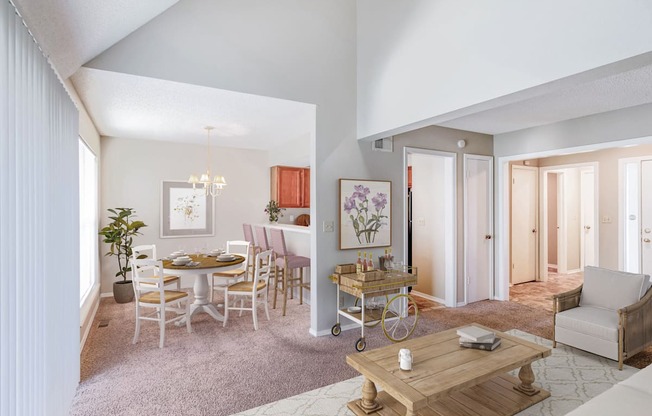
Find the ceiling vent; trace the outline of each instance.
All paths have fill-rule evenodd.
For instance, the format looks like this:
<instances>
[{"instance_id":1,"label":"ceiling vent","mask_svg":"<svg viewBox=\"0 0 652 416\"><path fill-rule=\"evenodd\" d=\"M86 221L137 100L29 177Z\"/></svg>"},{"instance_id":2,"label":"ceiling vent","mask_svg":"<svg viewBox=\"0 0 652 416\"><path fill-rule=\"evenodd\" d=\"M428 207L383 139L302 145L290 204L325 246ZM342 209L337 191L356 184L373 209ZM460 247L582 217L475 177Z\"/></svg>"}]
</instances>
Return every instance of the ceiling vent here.
<instances>
[{"instance_id":1,"label":"ceiling vent","mask_svg":"<svg viewBox=\"0 0 652 416\"><path fill-rule=\"evenodd\" d=\"M393 137L387 137L389 138L384 138L376 140L372 142L372 150L377 151L392 152L393 150Z\"/></svg>"}]
</instances>

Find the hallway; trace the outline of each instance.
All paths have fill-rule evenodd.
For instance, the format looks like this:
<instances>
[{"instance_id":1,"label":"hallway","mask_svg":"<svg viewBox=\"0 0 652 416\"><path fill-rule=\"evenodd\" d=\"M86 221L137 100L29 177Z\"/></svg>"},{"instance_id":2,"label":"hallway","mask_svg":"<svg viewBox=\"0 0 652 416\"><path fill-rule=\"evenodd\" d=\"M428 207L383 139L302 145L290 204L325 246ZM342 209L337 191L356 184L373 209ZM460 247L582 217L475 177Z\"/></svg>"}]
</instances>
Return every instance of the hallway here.
<instances>
[{"instance_id":1,"label":"hallway","mask_svg":"<svg viewBox=\"0 0 652 416\"><path fill-rule=\"evenodd\" d=\"M510 289L510 301L516 302L523 305L545 309L549 311L553 311L552 295L568 291L578 287L583 281L583 272L573 273L574 274L561 275L554 273L549 273L547 282L540 281L530 282L514 285Z\"/></svg>"}]
</instances>

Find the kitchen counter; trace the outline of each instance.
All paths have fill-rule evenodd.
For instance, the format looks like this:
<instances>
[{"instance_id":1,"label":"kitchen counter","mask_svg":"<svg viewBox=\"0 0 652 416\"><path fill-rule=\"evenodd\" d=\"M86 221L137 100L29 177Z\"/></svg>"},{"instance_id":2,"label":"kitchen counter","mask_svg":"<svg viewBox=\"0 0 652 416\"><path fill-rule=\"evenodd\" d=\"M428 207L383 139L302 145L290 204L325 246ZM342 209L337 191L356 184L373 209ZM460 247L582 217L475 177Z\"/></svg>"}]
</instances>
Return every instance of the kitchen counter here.
<instances>
[{"instance_id":1,"label":"kitchen counter","mask_svg":"<svg viewBox=\"0 0 652 416\"><path fill-rule=\"evenodd\" d=\"M283 231L290 232L308 234L310 234L310 227L306 226L302 226L291 224L285 224L279 223L275 224L268 223L264 224L256 224L262 226L268 228L282 229Z\"/></svg>"}]
</instances>

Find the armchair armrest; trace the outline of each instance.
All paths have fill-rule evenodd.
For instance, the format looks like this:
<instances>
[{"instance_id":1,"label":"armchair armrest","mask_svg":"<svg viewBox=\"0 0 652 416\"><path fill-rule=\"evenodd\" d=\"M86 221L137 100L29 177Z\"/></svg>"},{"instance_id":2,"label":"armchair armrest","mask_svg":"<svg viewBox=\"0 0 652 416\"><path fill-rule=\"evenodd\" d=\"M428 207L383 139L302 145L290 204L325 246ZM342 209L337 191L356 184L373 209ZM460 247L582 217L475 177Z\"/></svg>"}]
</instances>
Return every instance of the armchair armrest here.
<instances>
[{"instance_id":1,"label":"armchair armrest","mask_svg":"<svg viewBox=\"0 0 652 416\"><path fill-rule=\"evenodd\" d=\"M553 298L553 314L555 314L579 306L580 297L583 285L581 285L577 288L569 291L554 295Z\"/></svg>"},{"instance_id":2,"label":"armchair armrest","mask_svg":"<svg viewBox=\"0 0 652 416\"><path fill-rule=\"evenodd\" d=\"M645 348L652 343L652 290L648 290L646 294L637 302L618 310L619 320L622 333L623 352L624 358L628 358Z\"/></svg>"}]
</instances>

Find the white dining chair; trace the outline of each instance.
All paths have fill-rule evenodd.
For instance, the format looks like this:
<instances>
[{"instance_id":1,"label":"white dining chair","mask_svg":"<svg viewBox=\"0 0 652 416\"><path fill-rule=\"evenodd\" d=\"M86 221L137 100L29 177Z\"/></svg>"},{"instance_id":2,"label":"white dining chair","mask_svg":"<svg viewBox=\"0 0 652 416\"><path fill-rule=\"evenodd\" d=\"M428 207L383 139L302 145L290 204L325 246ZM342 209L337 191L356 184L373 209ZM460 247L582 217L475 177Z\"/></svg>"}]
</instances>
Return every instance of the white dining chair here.
<instances>
[{"instance_id":1,"label":"white dining chair","mask_svg":"<svg viewBox=\"0 0 652 416\"><path fill-rule=\"evenodd\" d=\"M133 259L132 264L132 271L135 296L136 325L133 343L137 343L140 333L141 320L159 322L160 333L159 348L163 348L165 339L165 325L186 318L186 325L188 333L192 332L190 320L190 300L187 292L164 289L164 278L162 261L146 259ZM166 312L174 313L172 318L166 320ZM149 314L145 313L144 308L153 309ZM180 302L185 299L185 307L180 307Z\"/></svg>"},{"instance_id":2,"label":"white dining chair","mask_svg":"<svg viewBox=\"0 0 652 416\"><path fill-rule=\"evenodd\" d=\"M258 322L257 313L258 307L263 306L268 322L270 319L268 305L268 293L267 289L269 282L269 278L272 267L272 250L268 250L256 255L254 263L254 276L252 280L248 281L239 282L229 285L225 288L224 305L224 322L223 326L226 327L229 316L229 310L240 311L240 317L243 311L252 311L253 319L254 330L258 330ZM236 306L238 300L240 300L240 306ZM250 303L249 307L245 306Z\"/></svg>"},{"instance_id":3,"label":"white dining chair","mask_svg":"<svg viewBox=\"0 0 652 416\"><path fill-rule=\"evenodd\" d=\"M133 275L133 259L139 259L158 260L156 248L156 245L151 244L149 245L139 245L132 248L132 255L130 261L132 265L132 277ZM176 288L178 291L182 289L180 285L181 280L179 276L175 275L165 274L164 281L164 285L176 284Z\"/></svg>"},{"instance_id":4,"label":"white dining chair","mask_svg":"<svg viewBox=\"0 0 652 416\"><path fill-rule=\"evenodd\" d=\"M236 254L245 258L238 268L219 272L213 274L211 280L211 288L209 297L209 301L213 302L213 297L215 289L223 290L225 287L242 279L246 280L249 261L250 243L246 241L238 240L231 241L227 241L226 254Z\"/></svg>"}]
</instances>

